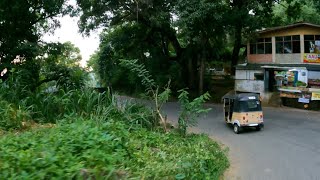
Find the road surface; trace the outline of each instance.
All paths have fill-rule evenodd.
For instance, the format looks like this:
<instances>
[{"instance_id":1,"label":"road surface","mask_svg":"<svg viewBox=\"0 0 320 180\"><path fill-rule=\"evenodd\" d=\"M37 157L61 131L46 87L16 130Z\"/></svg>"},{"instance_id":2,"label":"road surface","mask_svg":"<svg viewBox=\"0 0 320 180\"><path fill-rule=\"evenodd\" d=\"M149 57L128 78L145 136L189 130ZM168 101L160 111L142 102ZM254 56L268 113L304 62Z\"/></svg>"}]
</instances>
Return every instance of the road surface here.
<instances>
[{"instance_id":1,"label":"road surface","mask_svg":"<svg viewBox=\"0 0 320 180\"><path fill-rule=\"evenodd\" d=\"M225 179L256 180L286 180L313 180L320 179L320 112L313 112L288 108L274 108L268 107L264 108L264 114L265 128L259 132L252 130L244 132L238 135L233 133L232 128L226 125L223 119L222 105L206 105L213 109L204 117L200 118L198 126L192 129L194 131L207 134L211 137L229 148L229 154L231 166L225 175ZM176 123L178 115L179 107L177 103L169 103L164 106L164 112L168 115L168 119Z\"/></svg>"}]
</instances>

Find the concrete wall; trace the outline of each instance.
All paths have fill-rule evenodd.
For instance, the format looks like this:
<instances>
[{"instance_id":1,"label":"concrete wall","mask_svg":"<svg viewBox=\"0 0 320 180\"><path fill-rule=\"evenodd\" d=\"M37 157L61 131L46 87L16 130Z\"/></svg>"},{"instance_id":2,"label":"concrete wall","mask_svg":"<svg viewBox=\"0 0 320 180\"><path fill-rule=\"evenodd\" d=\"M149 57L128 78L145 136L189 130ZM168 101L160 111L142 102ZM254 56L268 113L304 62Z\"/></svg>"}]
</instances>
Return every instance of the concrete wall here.
<instances>
[{"instance_id":1,"label":"concrete wall","mask_svg":"<svg viewBox=\"0 0 320 180\"><path fill-rule=\"evenodd\" d=\"M264 92L264 81L248 80L235 80L235 89L236 91L253 92L261 93Z\"/></svg>"},{"instance_id":2,"label":"concrete wall","mask_svg":"<svg viewBox=\"0 0 320 180\"><path fill-rule=\"evenodd\" d=\"M264 90L264 81L248 80L235 80L235 91L248 92L252 92L259 93L263 104L268 104L268 102L270 98L272 95L272 93L266 92Z\"/></svg>"},{"instance_id":3,"label":"concrete wall","mask_svg":"<svg viewBox=\"0 0 320 180\"><path fill-rule=\"evenodd\" d=\"M236 70L236 75L235 79L238 80L254 80L254 74L257 73L264 73L264 71L262 70Z\"/></svg>"},{"instance_id":4,"label":"concrete wall","mask_svg":"<svg viewBox=\"0 0 320 180\"><path fill-rule=\"evenodd\" d=\"M320 71L309 71L308 74L308 79L320 79Z\"/></svg>"},{"instance_id":5,"label":"concrete wall","mask_svg":"<svg viewBox=\"0 0 320 180\"><path fill-rule=\"evenodd\" d=\"M282 63L293 64L297 64L302 63L301 56L300 52L299 54L275 54L275 63L280 63L278 64Z\"/></svg>"},{"instance_id":6,"label":"concrete wall","mask_svg":"<svg viewBox=\"0 0 320 180\"><path fill-rule=\"evenodd\" d=\"M264 91L264 81L262 80L256 80L254 79L254 75L255 73L259 73L260 74L265 72L262 70L236 70L235 85L235 89L236 91L253 92L263 93Z\"/></svg>"}]
</instances>

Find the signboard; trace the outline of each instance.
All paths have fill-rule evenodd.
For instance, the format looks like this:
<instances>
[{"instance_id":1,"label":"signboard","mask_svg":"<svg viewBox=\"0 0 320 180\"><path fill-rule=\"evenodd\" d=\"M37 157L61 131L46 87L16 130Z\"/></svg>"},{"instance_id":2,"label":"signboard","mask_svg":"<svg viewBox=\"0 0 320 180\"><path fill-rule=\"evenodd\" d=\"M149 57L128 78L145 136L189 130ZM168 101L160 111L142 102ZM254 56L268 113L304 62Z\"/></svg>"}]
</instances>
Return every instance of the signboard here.
<instances>
[{"instance_id":1,"label":"signboard","mask_svg":"<svg viewBox=\"0 0 320 180\"><path fill-rule=\"evenodd\" d=\"M320 63L320 54L312 53L305 53L304 56L304 63Z\"/></svg>"},{"instance_id":2,"label":"signboard","mask_svg":"<svg viewBox=\"0 0 320 180\"><path fill-rule=\"evenodd\" d=\"M320 100L320 92L312 92L312 95L311 100Z\"/></svg>"},{"instance_id":3,"label":"signboard","mask_svg":"<svg viewBox=\"0 0 320 180\"><path fill-rule=\"evenodd\" d=\"M300 98L299 97L298 102L303 103L309 103L310 101L310 99L304 98Z\"/></svg>"}]
</instances>

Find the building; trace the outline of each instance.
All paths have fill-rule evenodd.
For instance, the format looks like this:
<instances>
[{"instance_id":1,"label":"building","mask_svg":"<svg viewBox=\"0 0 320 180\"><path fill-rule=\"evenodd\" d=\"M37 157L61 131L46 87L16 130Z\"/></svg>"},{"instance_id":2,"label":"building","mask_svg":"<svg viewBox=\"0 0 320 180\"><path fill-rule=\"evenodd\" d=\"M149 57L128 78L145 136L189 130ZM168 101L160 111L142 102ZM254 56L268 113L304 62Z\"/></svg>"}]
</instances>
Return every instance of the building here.
<instances>
[{"instance_id":1,"label":"building","mask_svg":"<svg viewBox=\"0 0 320 180\"><path fill-rule=\"evenodd\" d=\"M247 63L236 66L235 87L236 91L260 93L264 101L268 101L275 92L280 92L280 97L297 98L299 102L308 103L313 100L320 100L320 25L318 25L307 23L297 23L291 25L266 29L257 32L257 38L247 44Z\"/></svg>"}]
</instances>

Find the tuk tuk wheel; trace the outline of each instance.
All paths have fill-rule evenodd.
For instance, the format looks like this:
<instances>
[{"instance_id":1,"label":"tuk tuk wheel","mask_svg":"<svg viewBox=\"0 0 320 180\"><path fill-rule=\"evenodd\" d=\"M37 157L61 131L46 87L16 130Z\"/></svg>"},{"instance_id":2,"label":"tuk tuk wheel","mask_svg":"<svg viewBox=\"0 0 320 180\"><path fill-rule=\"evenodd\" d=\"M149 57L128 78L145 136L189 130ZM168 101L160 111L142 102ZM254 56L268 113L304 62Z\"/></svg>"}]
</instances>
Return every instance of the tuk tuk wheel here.
<instances>
[{"instance_id":1,"label":"tuk tuk wheel","mask_svg":"<svg viewBox=\"0 0 320 180\"><path fill-rule=\"evenodd\" d=\"M260 126L256 126L256 131L260 131L261 129L261 127Z\"/></svg>"},{"instance_id":2,"label":"tuk tuk wheel","mask_svg":"<svg viewBox=\"0 0 320 180\"><path fill-rule=\"evenodd\" d=\"M240 132L240 127L236 124L234 124L233 129L234 133L239 134Z\"/></svg>"}]
</instances>

